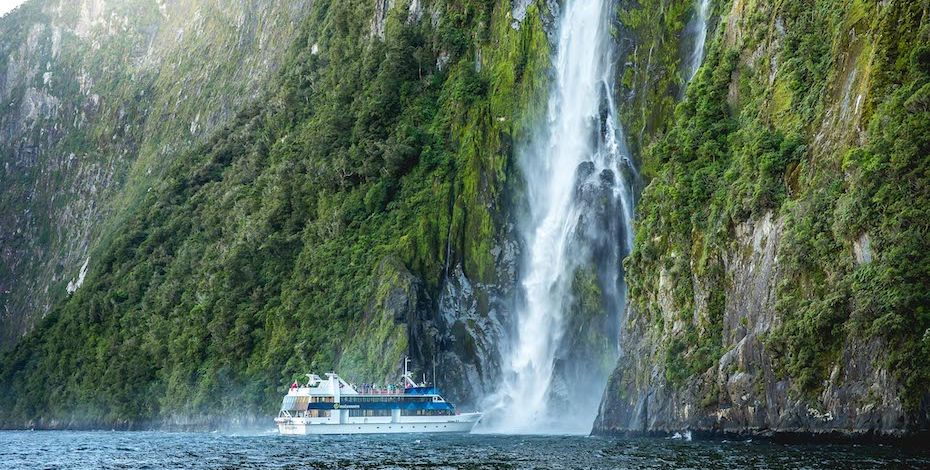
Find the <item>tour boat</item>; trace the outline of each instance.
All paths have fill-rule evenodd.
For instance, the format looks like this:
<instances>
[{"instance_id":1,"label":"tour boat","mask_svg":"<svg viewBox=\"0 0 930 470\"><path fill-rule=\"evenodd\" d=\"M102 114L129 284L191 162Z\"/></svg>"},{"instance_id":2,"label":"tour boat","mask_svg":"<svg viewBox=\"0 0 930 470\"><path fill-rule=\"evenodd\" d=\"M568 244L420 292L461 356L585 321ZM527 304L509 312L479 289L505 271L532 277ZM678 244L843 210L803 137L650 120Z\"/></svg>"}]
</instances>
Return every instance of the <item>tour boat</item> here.
<instances>
[{"instance_id":1,"label":"tour boat","mask_svg":"<svg viewBox=\"0 0 930 470\"><path fill-rule=\"evenodd\" d=\"M457 413L453 404L444 400L436 387L416 384L408 371L405 359L403 387L362 385L358 386L350 384L334 373L327 373L323 379L315 374L306 374L308 381L303 385L293 383L283 401L279 414L275 421L282 435L402 433L469 432L481 417L481 412Z\"/></svg>"}]
</instances>

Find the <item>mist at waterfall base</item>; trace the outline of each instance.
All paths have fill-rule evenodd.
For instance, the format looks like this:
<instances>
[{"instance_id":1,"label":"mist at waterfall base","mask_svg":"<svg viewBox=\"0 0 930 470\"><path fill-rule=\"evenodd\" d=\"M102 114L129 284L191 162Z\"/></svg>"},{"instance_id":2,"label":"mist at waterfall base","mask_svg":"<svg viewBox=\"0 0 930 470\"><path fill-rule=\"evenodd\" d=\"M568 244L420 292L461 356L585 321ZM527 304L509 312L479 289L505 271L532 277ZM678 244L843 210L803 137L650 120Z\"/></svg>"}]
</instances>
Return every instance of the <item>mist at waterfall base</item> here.
<instances>
[{"instance_id":1,"label":"mist at waterfall base","mask_svg":"<svg viewBox=\"0 0 930 470\"><path fill-rule=\"evenodd\" d=\"M485 416L478 431L513 433L590 433L605 383L617 357L617 340L625 301L621 259L632 249L632 184L635 175L619 125L612 95L613 49L608 20L613 16L609 0L576 0L563 3L553 65L553 82L549 91L547 119L519 151L520 166L526 185L526 214L518 223L524 247L520 281L520 294L512 333L501 345L502 375L498 388L484 401ZM594 307L576 293L583 289L597 301Z\"/></svg>"}]
</instances>

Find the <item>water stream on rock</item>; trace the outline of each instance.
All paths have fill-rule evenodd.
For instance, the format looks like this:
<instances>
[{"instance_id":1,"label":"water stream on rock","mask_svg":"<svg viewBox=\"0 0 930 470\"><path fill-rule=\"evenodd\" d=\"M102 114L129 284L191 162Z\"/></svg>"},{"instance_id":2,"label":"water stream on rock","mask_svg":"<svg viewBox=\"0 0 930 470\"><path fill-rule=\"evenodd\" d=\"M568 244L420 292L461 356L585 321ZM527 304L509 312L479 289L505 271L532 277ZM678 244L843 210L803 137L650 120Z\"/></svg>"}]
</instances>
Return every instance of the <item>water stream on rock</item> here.
<instances>
[{"instance_id":1,"label":"water stream on rock","mask_svg":"<svg viewBox=\"0 0 930 470\"><path fill-rule=\"evenodd\" d=\"M687 79L688 83L692 80L703 61L705 50L708 17L710 12L710 0L698 0L695 9L695 14L687 28L689 33L693 38L693 48L688 61L689 66Z\"/></svg>"},{"instance_id":2,"label":"water stream on rock","mask_svg":"<svg viewBox=\"0 0 930 470\"><path fill-rule=\"evenodd\" d=\"M609 0L568 0L563 6L553 64L554 72L549 97L547 120L519 154L526 184L528 215L519 225L525 248L520 279L521 295L511 339L502 346L502 378L496 391L486 399L483 431L526 433L589 433L607 378L617 356L617 341L624 302L622 260L632 247L631 220L633 216L631 182L636 177L618 121L612 96L613 72L613 47L608 25L613 13Z\"/></svg>"}]
</instances>

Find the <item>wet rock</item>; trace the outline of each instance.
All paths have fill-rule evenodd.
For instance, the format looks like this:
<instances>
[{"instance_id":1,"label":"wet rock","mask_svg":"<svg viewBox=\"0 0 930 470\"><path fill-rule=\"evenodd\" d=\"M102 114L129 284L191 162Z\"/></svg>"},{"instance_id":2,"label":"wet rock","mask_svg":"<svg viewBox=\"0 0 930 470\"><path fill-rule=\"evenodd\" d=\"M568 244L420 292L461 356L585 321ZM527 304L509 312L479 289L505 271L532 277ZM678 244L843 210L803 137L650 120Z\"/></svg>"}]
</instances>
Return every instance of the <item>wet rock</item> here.
<instances>
[{"instance_id":1,"label":"wet rock","mask_svg":"<svg viewBox=\"0 0 930 470\"><path fill-rule=\"evenodd\" d=\"M375 0L375 13L371 25L371 36L384 40L388 13L394 7L394 0Z\"/></svg>"},{"instance_id":2,"label":"wet rock","mask_svg":"<svg viewBox=\"0 0 930 470\"><path fill-rule=\"evenodd\" d=\"M477 407L481 399L493 390L500 370L500 345L508 333L513 315L519 248L512 225L503 226L501 238L490 248L495 268L495 281L488 283L475 282L471 279L458 259L451 260L439 289L438 297L428 306L417 307L414 320L408 321L411 356L423 373L430 377L435 367L436 382L443 390L446 397L467 408ZM457 258L456 253L451 253L452 258Z\"/></svg>"},{"instance_id":3,"label":"wet rock","mask_svg":"<svg viewBox=\"0 0 930 470\"><path fill-rule=\"evenodd\" d=\"M884 349L879 339L847 342L821 395L813 400L798 398L787 378L773 368L774 352L767 347L764 337L778 322L774 292L781 279L777 252L785 222L768 213L759 219L736 226L734 243L726 252L724 262L728 281L722 334L723 352L714 368L690 378L682 384L670 384L666 379L663 351L664 336L652 333L648 319L634 309L629 310L627 324L621 335L621 356L608 384L594 428L594 433L607 434L616 433L673 432L683 430L745 434L808 433L812 434L843 433L847 435L875 434L896 436L906 434L908 427L898 394L900 387L883 365ZM659 301L664 316L675 303Z\"/></svg>"},{"instance_id":4,"label":"wet rock","mask_svg":"<svg viewBox=\"0 0 930 470\"><path fill-rule=\"evenodd\" d=\"M872 262L872 256L871 241L868 233L864 233L853 243L853 250L855 259L858 264L866 264Z\"/></svg>"}]
</instances>

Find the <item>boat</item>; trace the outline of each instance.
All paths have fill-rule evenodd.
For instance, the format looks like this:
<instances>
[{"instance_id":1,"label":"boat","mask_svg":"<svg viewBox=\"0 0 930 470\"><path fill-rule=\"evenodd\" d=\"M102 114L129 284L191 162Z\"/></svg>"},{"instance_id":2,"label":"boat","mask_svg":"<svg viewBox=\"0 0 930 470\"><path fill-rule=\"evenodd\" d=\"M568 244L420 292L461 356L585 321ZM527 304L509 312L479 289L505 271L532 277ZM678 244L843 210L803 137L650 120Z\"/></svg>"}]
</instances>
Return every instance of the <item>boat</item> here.
<instances>
[{"instance_id":1,"label":"boat","mask_svg":"<svg viewBox=\"0 0 930 470\"><path fill-rule=\"evenodd\" d=\"M481 418L481 412L460 413L456 411L455 406L444 399L436 386L415 383L407 367L409 359L404 360L403 386L376 386L367 384L358 386L349 383L333 372L324 374L325 378L311 373L306 375L308 381L302 385L294 382L283 399L280 411L274 420L281 435L406 433L469 432Z\"/></svg>"}]
</instances>

